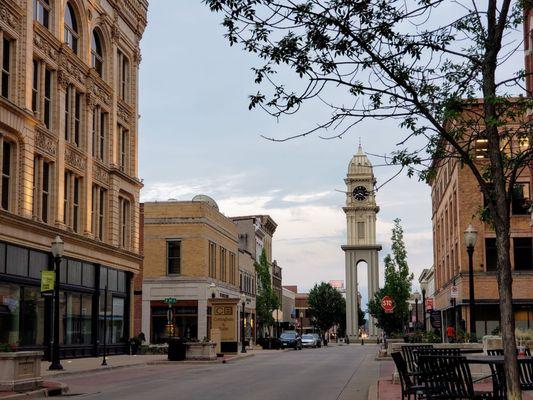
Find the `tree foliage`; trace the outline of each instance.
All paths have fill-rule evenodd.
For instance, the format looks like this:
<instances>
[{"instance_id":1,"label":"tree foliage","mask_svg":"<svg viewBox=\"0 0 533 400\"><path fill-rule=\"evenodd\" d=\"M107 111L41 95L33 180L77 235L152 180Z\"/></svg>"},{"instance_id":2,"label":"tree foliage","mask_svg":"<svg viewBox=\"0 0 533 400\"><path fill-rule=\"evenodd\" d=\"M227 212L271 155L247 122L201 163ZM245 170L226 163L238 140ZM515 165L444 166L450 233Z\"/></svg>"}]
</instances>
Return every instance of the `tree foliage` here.
<instances>
[{"instance_id":1,"label":"tree foliage","mask_svg":"<svg viewBox=\"0 0 533 400\"><path fill-rule=\"evenodd\" d=\"M257 274L258 284L258 292L256 298L256 313L259 326L265 328L271 326L274 321L272 313L275 310L279 308L279 299L272 287L272 282L265 250L263 249L258 263L254 263Z\"/></svg>"},{"instance_id":2,"label":"tree foliage","mask_svg":"<svg viewBox=\"0 0 533 400\"><path fill-rule=\"evenodd\" d=\"M408 317L408 306L407 301L410 297L413 274L409 272L407 260L407 253L403 238L403 229L400 224L400 219L395 219L391 237L392 247L391 245L392 255L388 254L385 258L385 285L376 293L374 298L369 303L369 312L376 320L376 325L382 329L389 335L395 333L402 332L405 323ZM388 295L393 299L395 307L393 313L385 313L381 306L381 301L383 297Z\"/></svg>"},{"instance_id":3,"label":"tree foliage","mask_svg":"<svg viewBox=\"0 0 533 400\"><path fill-rule=\"evenodd\" d=\"M274 140L285 140L322 131L325 138L340 138L366 118L395 119L404 135L395 151L383 156L383 161L397 169L430 181L435 178L435 171L448 163L457 168L467 167L475 178L486 201L482 215L489 216L496 233L499 297L509 399L521 398L515 347L515 326L512 307L512 281L510 257L510 206L516 182L523 170L533 163L533 146L520 145L533 142L530 118L524 117L533 106L531 95L522 97L526 73L517 61L523 45L521 32L524 10L533 6L533 0L446 1L440 0L204 0L213 11L223 13L226 36L231 45L240 44L246 51L256 54L261 63L254 70L258 92L250 96L250 108L260 107L275 117L297 112L305 102L319 102L331 111L329 118L289 137ZM301 79L292 88L284 80L288 69Z\"/></svg>"},{"instance_id":4,"label":"tree foliage","mask_svg":"<svg viewBox=\"0 0 533 400\"><path fill-rule=\"evenodd\" d=\"M311 317L315 319L316 326L324 333L335 325L341 325L345 320L346 304L345 300L340 292L328 283L323 282L314 286L309 293L308 299L309 311Z\"/></svg>"}]
</instances>

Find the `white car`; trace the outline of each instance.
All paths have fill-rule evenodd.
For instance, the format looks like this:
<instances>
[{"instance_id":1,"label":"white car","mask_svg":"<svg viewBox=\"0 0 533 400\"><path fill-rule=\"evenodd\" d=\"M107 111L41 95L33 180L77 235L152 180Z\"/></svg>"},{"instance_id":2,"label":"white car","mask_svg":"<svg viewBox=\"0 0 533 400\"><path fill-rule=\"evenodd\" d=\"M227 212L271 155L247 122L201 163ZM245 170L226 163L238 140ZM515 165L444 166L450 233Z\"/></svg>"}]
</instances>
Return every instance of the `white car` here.
<instances>
[{"instance_id":1,"label":"white car","mask_svg":"<svg viewBox=\"0 0 533 400\"><path fill-rule=\"evenodd\" d=\"M302 337L302 346L304 347L308 347L317 348L318 344L315 336L311 334L304 334Z\"/></svg>"}]
</instances>

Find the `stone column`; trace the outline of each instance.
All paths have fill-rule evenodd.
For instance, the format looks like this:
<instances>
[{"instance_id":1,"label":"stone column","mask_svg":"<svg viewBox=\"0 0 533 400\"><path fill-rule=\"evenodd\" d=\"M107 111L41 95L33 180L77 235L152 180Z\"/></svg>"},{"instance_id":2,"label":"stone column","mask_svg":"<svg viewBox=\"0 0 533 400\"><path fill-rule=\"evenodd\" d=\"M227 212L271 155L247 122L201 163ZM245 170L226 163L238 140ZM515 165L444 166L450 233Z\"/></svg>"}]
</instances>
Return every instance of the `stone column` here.
<instances>
[{"instance_id":1,"label":"stone column","mask_svg":"<svg viewBox=\"0 0 533 400\"><path fill-rule=\"evenodd\" d=\"M198 301L198 314L197 337L200 342L203 338L208 336L207 327L207 307L208 305L207 298L200 298Z\"/></svg>"},{"instance_id":2,"label":"stone column","mask_svg":"<svg viewBox=\"0 0 533 400\"><path fill-rule=\"evenodd\" d=\"M345 249L346 277L347 277L346 298L346 333L351 339L355 339L358 335L358 307L357 284L356 254L352 251Z\"/></svg>"}]
</instances>

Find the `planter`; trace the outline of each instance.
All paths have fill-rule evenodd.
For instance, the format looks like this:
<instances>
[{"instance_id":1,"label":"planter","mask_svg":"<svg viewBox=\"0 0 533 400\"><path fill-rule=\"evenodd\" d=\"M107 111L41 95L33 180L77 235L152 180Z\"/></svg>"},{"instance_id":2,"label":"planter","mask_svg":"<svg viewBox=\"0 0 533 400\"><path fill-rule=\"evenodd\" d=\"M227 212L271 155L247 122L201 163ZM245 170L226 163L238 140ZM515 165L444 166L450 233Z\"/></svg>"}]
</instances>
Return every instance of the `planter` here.
<instances>
[{"instance_id":1,"label":"planter","mask_svg":"<svg viewBox=\"0 0 533 400\"><path fill-rule=\"evenodd\" d=\"M36 351L19 351L21 352L4 353L0 353L0 391L22 391L33 390L42 386L41 367L41 359L44 352Z\"/></svg>"},{"instance_id":2,"label":"planter","mask_svg":"<svg viewBox=\"0 0 533 400\"><path fill-rule=\"evenodd\" d=\"M483 347L485 354L488 350L497 349L502 349L503 345L501 336L487 335L483 337ZM533 340L526 339L524 340L517 340L517 346L521 344L525 346L525 347L529 349L533 349Z\"/></svg>"},{"instance_id":3,"label":"planter","mask_svg":"<svg viewBox=\"0 0 533 400\"><path fill-rule=\"evenodd\" d=\"M217 343L213 342L186 342L186 360L217 360L216 347Z\"/></svg>"}]
</instances>

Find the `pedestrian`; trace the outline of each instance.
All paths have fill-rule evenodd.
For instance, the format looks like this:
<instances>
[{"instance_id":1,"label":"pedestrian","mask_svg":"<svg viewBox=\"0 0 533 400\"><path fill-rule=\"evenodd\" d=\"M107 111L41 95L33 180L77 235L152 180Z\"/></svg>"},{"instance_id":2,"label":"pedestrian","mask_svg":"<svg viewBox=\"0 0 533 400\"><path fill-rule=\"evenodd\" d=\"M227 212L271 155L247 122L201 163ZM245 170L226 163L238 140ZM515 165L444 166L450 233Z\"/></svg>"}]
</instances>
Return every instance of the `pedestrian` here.
<instances>
[{"instance_id":1,"label":"pedestrian","mask_svg":"<svg viewBox=\"0 0 533 400\"><path fill-rule=\"evenodd\" d=\"M454 343L455 341L456 332L454 328L451 324L449 324L446 331L447 336L449 344L450 343Z\"/></svg>"}]
</instances>

